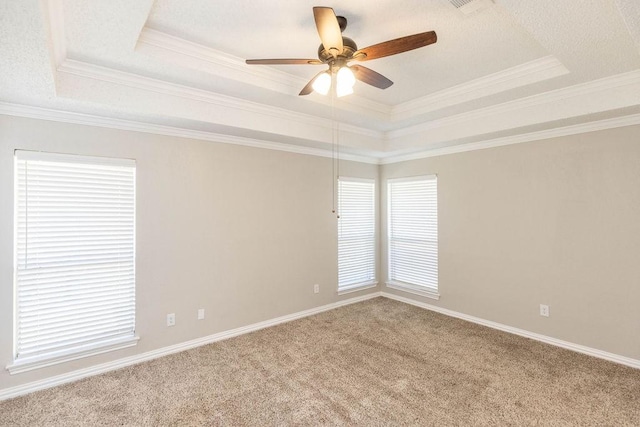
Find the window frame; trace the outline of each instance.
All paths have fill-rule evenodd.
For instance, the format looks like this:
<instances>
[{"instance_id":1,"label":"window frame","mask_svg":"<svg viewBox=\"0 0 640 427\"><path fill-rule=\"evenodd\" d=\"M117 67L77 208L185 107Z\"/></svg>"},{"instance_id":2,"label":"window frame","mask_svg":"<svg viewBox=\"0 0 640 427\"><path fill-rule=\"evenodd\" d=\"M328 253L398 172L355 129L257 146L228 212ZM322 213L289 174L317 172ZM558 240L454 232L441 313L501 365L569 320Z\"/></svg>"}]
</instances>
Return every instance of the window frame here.
<instances>
[{"instance_id":1,"label":"window frame","mask_svg":"<svg viewBox=\"0 0 640 427\"><path fill-rule=\"evenodd\" d=\"M14 185L13 264L13 324L12 363L5 367L11 375L15 374L120 349L135 346L139 338L136 334L136 252L136 226L137 170L135 160L118 158L87 156L23 150L14 150ZM19 284L18 263L19 259L18 248L19 241L18 230L20 219L18 213L19 205L18 201L20 180L18 176L18 165L20 161L39 161L82 164L83 165L132 167L132 197L132 249L133 253L131 259L133 271L133 329L131 333L125 335L93 342L79 342L75 347L57 349L49 352L21 357L18 354L19 315L18 311L19 299L18 301Z\"/></svg>"},{"instance_id":2,"label":"window frame","mask_svg":"<svg viewBox=\"0 0 640 427\"><path fill-rule=\"evenodd\" d=\"M377 190L376 179L372 178L363 178L348 176L340 176L338 179L338 209L337 236L338 262L338 269L337 292L340 295L372 288L378 286L377 273L377 266L378 268L377 255L378 232L377 227L377 202L378 198L376 194ZM372 184L372 201L373 231L372 248L373 278L361 282L348 284L343 286L340 285L340 233L342 210L341 185L344 182L351 182Z\"/></svg>"},{"instance_id":3,"label":"window frame","mask_svg":"<svg viewBox=\"0 0 640 427\"><path fill-rule=\"evenodd\" d=\"M440 298L439 269L438 210L438 178L437 174L424 175L387 179L387 243L386 247L387 253L387 280L385 283L387 287L409 293L438 300ZM435 288L399 280L392 278L392 243L394 239L392 237L392 223L393 219L392 214L392 185L397 183L416 182L419 181L435 181L436 195L435 206L436 204L436 230L435 251L436 261L435 265L436 269L436 284Z\"/></svg>"}]
</instances>

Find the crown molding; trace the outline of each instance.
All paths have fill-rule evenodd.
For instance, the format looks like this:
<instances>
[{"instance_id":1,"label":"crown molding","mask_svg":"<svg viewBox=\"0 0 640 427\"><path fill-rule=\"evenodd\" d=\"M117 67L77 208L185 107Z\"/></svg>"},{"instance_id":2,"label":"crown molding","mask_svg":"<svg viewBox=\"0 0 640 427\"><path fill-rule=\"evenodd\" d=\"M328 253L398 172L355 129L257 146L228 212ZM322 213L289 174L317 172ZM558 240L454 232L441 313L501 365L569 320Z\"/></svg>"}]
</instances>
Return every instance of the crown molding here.
<instances>
[{"instance_id":1,"label":"crown molding","mask_svg":"<svg viewBox=\"0 0 640 427\"><path fill-rule=\"evenodd\" d=\"M308 155L331 158L334 153L330 150L321 149L260 140L256 139L195 130L87 114L0 102L0 114L12 116L29 118L139 132L244 146ZM517 135L480 141L448 147L425 149L417 152L402 154L387 153L379 157L367 156L341 152L340 156L341 160L352 161L373 164L388 164L479 150L572 135L635 125L640 125L640 114L626 116Z\"/></svg>"},{"instance_id":2,"label":"crown molding","mask_svg":"<svg viewBox=\"0 0 640 427\"><path fill-rule=\"evenodd\" d=\"M280 108L268 106L206 91L96 65L67 58L67 52L64 25L64 10L62 0L40 0L45 22L49 30L49 45L56 91L58 92L58 73L65 73L127 86L206 102L227 107L238 108L242 110L284 119L304 124L318 126L333 131L333 121ZM269 67L248 67L243 60L234 56L154 30L143 28L141 38L147 43L155 43L161 46L165 45L177 52L182 49L188 53L227 68L231 70L233 77L250 71L264 79L296 86L307 84L305 80ZM369 113L388 114L391 109L381 104L356 97L339 105L357 105L366 109ZM384 137L382 132L347 124L340 124L340 128L344 131L381 141Z\"/></svg>"},{"instance_id":3,"label":"crown molding","mask_svg":"<svg viewBox=\"0 0 640 427\"><path fill-rule=\"evenodd\" d=\"M443 142L454 140L462 137L503 130L500 124L509 124L509 129L530 124L540 123L575 116L570 108L592 105L595 94L606 95L615 102L624 101L619 94L608 94L607 91L624 89L624 94L633 95L640 87L640 69L625 73L492 106L396 130L385 132L376 131L343 123L339 124L341 132L364 136L374 141L386 143L390 148L404 143L408 149L412 145L419 147L417 143L400 139L404 137L416 135L421 139ZM59 68L59 72L153 92L217 105L225 109L234 109L266 117L272 117L284 122L293 122L325 129L329 132L335 128L332 120L218 94L204 90L164 81L83 62L66 59ZM542 112L561 112L559 117L535 117L523 113L523 108L543 106ZM600 111L627 106L623 104L611 106L604 105ZM471 135L459 135L461 129ZM518 123L523 117L530 122ZM429 135L428 131L436 131L436 135ZM593 113L598 111L588 111L581 114ZM491 124L495 129L486 127Z\"/></svg>"},{"instance_id":4,"label":"crown molding","mask_svg":"<svg viewBox=\"0 0 640 427\"><path fill-rule=\"evenodd\" d=\"M596 121L523 134L469 143L454 146L431 149L427 149L417 152L406 154L399 154L388 153L385 157L380 160L380 164L389 164L432 157L440 156L497 147L572 135L634 125L640 125L640 114L636 114L621 117Z\"/></svg>"},{"instance_id":5,"label":"crown molding","mask_svg":"<svg viewBox=\"0 0 640 427\"><path fill-rule=\"evenodd\" d=\"M208 71L232 79L244 82L250 77L252 82L260 82L262 87L288 94L294 94L295 89L308 83L302 78L270 67L248 67L241 58L226 53L206 46L147 27L144 27L141 32L135 50L156 56L156 49L160 49L164 54L163 59L168 58L179 64L193 67L193 63L186 62L187 57L194 59ZM146 49L152 46L154 50Z\"/></svg>"},{"instance_id":6,"label":"crown molding","mask_svg":"<svg viewBox=\"0 0 640 427\"><path fill-rule=\"evenodd\" d=\"M276 117L280 120L290 121L332 130L334 125L332 120L245 100L204 90L136 74L118 70L76 60L66 59L59 68L57 72L110 83L165 95L174 96L216 105L228 109L235 109L264 116ZM381 132L348 124L340 123L341 131L364 136L378 141L382 140L384 134Z\"/></svg>"},{"instance_id":7,"label":"crown molding","mask_svg":"<svg viewBox=\"0 0 640 427\"><path fill-rule=\"evenodd\" d=\"M552 56L547 56L527 63L404 103L392 106L373 101L354 95L345 100L339 108L350 106L349 110L359 110L360 113L381 115L394 121L400 121L433 111L530 84L546 80L570 73L562 63ZM195 42L171 35L145 26L141 31L136 50L187 67L202 69L219 76L258 86L290 95L296 95L300 87L305 86L307 80L268 66L258 67L247 66L243 59ZM329 104L323 97L320 103ZM317 103L318 99L306 98Z\"/></svg>"},{"instance_id":8,"label":"crown molding","mask_svg":"<svg viewBox=\"0 0 640 427\"><path fill-rule=\"evenodd\" d=\"M215 75L293 96L297 96L300 89L307 84L308 80L268 66L248 66L243 59L195 42L171 35L145 26L141 31L136 50L145 54L178 64L180 66L203 70ZM366 99L355 94L342 101L337 108L361 113L388 116L391 111L391 107L387 105ZM307 97L303 99L313 102L330 105L326 97Z\"/></svg>"},{"instance_id":9,"label":"crown molding","mask_svg":"<svg viewBox=\"0 0 640 427\"><path fill-rule=\"evenodd\" d=\"M287 152L292 153L332 158L335 154L330 150L302 146L261 140L250 138L188 129L114 118L110 117L43 108L19 104L0 102L0 115L4 115L91 126L130 131L140 132L221 143ZM379 157L366 156L342 152L339 159L374 164L379 164Z\"/></svg>"},{"instance_id":10,"label":"crown molding","mask_svg":"<svg viewBox=\"0 0 640 427\"><path fill-rule=\"evenodd\" d=\"M308 155L331 158L334 154L329 150L280 143L222 134L114 118L24 105L0 102L0 114L13 116L84 125L139 132L237 145ZM379 157L367 156L341 152L340 157L343 160L374 164L389 164L497 147L541 140L640 124L640 113L621 117L596 121L541 131L487 140L447 147L427 149L407 154L388 153Z\"/></svg>"},{"instance_id":11,"label":"crown molding","mask_svg":"<svg viewBox=\"0 0 640 427\"><path fill-rule=\"evenodd\" d=\"M448 126L457 127L464 126L470 122L481 123L489 117L503 116L504 120L508 120L509 114L515 111L530 107L535 107L558 102L565 102L573 98L583 98L580 103L588 102L590 97L599 92L617 89L627 86L634 90L640 87L640 69L576 85L542 93L492 106L478 109L436 120L388 132L386 136L389 140L422 133L431 130ZM603 111L609 108L595 110L590 113Z\"/></svg>"},{"instance_id":12,"label":"crown molding","mask_svg":"<svg viewBox=\"0 0 640 427\"><path fill-rule=\"evenodd\" d=\"M509 90L530 84L547 80L560 76L568 74L569 70L558 60L551 55L486 76L416 99L394 106L391 112L391 120L398 121L408 119L423 114Z\"/></svg>"},{"instance_id":13,"label":"crown molding","mask_svg":"<svg viewBox=\"0 0 640 427\"><path fill-rule=\"evenodd\" d=\"M62 0L40 0L40 6L43 13L45 25L48 29L50 54L54 67L54 71L66 59L67 55L66 40L64 26L64 13Z\"/></svg>"}]
</instances>

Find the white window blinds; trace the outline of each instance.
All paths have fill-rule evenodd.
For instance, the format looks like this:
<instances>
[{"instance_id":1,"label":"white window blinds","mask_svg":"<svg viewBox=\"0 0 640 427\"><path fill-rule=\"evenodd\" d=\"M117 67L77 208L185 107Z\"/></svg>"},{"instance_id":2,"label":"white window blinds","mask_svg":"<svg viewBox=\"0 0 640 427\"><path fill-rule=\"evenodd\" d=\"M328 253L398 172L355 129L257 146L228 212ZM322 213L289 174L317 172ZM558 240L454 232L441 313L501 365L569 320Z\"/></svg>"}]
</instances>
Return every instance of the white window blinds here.
<instances>
[{"instance_id":1,"label":"white window blinds","mask_svg":"<svg viewBox=\"0 0 640 427\"><path fill-rule=\"evenodd\" d=\"M16 187L15 200L16 216L15 249L16 313L15 362L48 359L115 345L133 339L135 320L135 161L16 151Z\"/></svg>"},{"instance_id":2,"label":"white window blinds","mask_svg":"<svg viewBox=\"0 0 640 427\"><path fill-rule=\"evenodd\" d=\"M338 227L338 290L343 291L375 284L376 267L375 262L376 235L375 230L375 180L340 177L338 187L339 214Z\"/></svg>"},{"instance_id":3,"label":"white window blinds","mask_svg":"<svg viewBox=\"0 0 640 427\"><path fill-rule=\"evenodd\" d=\"M389 286L402 288L419 293L438 293L438 235L437 206L437 180L436 176L420 177L388 180L388 230Z\"/></svg>"}]
</instances>

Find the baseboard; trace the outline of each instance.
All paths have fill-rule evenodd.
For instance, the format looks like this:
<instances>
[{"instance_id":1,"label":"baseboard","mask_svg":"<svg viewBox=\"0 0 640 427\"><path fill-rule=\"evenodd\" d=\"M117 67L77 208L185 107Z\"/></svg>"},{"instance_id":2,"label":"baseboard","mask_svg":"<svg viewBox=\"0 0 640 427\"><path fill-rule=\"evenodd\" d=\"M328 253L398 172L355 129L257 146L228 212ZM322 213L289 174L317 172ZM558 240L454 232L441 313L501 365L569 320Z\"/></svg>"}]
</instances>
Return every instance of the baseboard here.
<instances>
[{"instance_id":1,"label":"baseboard","mask_svg":"<svg viewBox=\"0 0 640 427\"><path fill-rule=\"evenodd\" d=\"M380 296L380 292L375 292L347 299L333 303L260 322L211 335L151 351L82 369L48 378L9 388L0 391L0 401L24 395L32 392L57 386L143 362L223 340L287 322L306 317L347 305L360 302Z\"/></svg>"},{"instance_id":2,"label":"baseboard","mask_svg":"<svg viewBox=\"0 0 640 427\"><path fill-rule=\"evenodd\" d=\"M640 360L634 359L608 352L543 335L491 321L458 312L408 298L385 292L380 292L381 296L453 317L492 328L563 348L620 364L628 366L633 368L640 369Z\"/></svg>"},{"instance_id":3,"label":"baseboard","mask_svg":"<svg viewBox=\"0 0 640 427\"><path fill-rule=\"evenodd\" d=\"M136 355L101 364L18 386L0 390L0 401L16 397L40 390L46 389L143 362L212 343L316 314L381 296L398 301L495 329L525 337L556 346L638 369L640 369L640 360L634 359L542 335L436 306L386 292L374 292L368 294L352 298L268 320L211 335Z\"/></svg>"}]
</instances>

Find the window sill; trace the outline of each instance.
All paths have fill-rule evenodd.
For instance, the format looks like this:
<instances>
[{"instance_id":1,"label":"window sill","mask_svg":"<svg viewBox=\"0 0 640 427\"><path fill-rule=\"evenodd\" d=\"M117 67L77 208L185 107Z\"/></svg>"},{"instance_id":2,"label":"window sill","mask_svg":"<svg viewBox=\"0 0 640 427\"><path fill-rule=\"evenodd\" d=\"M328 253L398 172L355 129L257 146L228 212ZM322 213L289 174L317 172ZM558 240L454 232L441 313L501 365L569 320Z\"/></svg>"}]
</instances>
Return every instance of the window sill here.
<instances>
[{"instance_id":1,"label":"window sill","mask_svg":"<svg viewBox=\"0 0 640 427\"><path fill-rule=\"evenodd\" d=\"M128 336L126 337L121 337L104 342L93 344L89 346L83 346L78 348L65 350L50 354L35 356L15 360L12 364L5 366L11 375L29 371L66 362L104 353L129 347L136 345L140 337L134 336Z\"/></svg>"},{"instance_id":2,"label":"window sill","mask_svg":"<svg viewBox=\"0 0 640 427\"><path fill-rule=\"evenodd\" d=\"M356 292L375 287L378 285L378 282L374 280L344 287L338 290L338 295L348 294L349 293Z\"/></svg>"},{"instance_id":3,"label":"window sill","mask_svg":"<svg viewBox=\"0 0 640 427\"><path fill-rule=\"evenodd\" d=\"M413 294L437 300L439 300L440 296L438 292L422 287L401 282L390 281L386 283L386 287L390 288Z\"/></svg>"}]
</instances>

